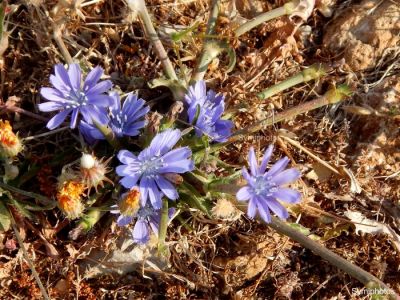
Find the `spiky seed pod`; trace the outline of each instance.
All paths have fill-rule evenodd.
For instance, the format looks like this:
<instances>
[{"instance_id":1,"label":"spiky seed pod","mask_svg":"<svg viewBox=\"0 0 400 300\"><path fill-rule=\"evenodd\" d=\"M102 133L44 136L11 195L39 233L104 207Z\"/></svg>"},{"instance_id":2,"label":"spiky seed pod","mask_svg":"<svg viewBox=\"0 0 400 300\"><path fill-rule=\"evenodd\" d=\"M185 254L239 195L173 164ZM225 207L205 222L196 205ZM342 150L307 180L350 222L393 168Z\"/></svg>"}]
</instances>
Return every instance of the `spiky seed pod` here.
<instances>
[{"instance_id":1,"label":"spiky seed pod","mask_svg":"<svg viewBox=\"0 0 400 300\"><path fill-rule=\"evenodd\" d=\"M58 205L67 218L72 220L78 218L82 215L84 209L84 205L82 203L81 199L84 193L85 189L85 185L81 182L74 180L65 181L62 185L62 188L58 191L57 195Z\"/></svg>"},{"instance_id":2,"label":"spiky seed pod","mask_svg":"<svg viewBox=\"0 0 400 300\"><path fill-rule=\"evenodd\" d=\"M95 157L91 154L83 153L81 158L80 165L80 171L82 178L82 180L89 190L94 187L97 193L98 186L104 187L104 181L108 181L112 184L114 183L104 175L109 172L109 168L107 166L111 158L107 159L106 161L100 160Z\"/></svg>"},{"instance_id":3,"label":"spiky seed pod","mask_svg":"<svg viewBox=\"0 0 400 300\"><path fill-rule=\"evenodd\" d=\"M13 133L12 128L8 120L2 121L4 120L0 120L0 158L12 158L16 156L21 152L23 147L21 141L16 134Z\"/></svg>"}]
</instances>

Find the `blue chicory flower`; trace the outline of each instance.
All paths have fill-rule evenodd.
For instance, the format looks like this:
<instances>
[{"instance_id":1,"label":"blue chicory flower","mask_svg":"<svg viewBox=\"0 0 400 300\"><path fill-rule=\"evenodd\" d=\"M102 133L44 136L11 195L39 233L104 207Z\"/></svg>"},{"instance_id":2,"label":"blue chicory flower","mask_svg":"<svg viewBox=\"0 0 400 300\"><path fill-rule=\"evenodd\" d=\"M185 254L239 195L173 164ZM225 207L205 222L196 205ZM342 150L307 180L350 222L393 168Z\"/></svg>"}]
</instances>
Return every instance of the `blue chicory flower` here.
<instances>
[{"instance_id":1,"label":"blue chicory flower","mask_svg":"<svg viewBox=\"0 0 400 300\"><path fill-rule=\"evenodd\" d=\"M132 231L132 235L135 242L140 244L144 244L148 242L150 238L150 234L151 230L157 237L158 235L161 217L161 210L155 210L152 206L147 205L140 209L137 214L137 220ZM168 211L168 216L170 220L175 212L175 208L170 208Z\"/></svg>"},{"instance_id":2,"label":"blue chicory flower","mask_svg":"<svg viewBox=\"0 0 400 300\"><path fill-rule=\"evenodd\" d=\"M61 63L55 66L55 75L50 75L50 81L54 88L46 87L41 88L40 94L49 101L38 105L39 110L44 112L59 111L47 124L47 128L51 130L59 126L71 112L70 128L76 128L79 112L87 122L92 122L92 119L103 124L105 121L100 109L112 105L112 100L110 96L105 94L112 86L111 80L106 80L98 82L103 73L103 69L99 67L94 68L87 76L82 87L81 70L78 64L70 64L68 72Z\"/></svg>"},{"instance_id":3,"label":"blue chicory flower","mask_svg":"<svg viewBox=\"0 0 400 300\"><path fill-rule=\"evenodd\" d=\"M189 122L195 126L195 131L197 136L205 135L210 137L212 141L223 142L231 135L231 130L233 126L232 122L228 120L222 120L221 117L225 108L224 95L217 95L213 90L206 91L206 85L204 81L198 81L188 89L188 92L185 96L185 100L189 105L187 113Z\"/></svg>"},{"instance_id":4,"label":"blue chicory flower","mask_svg":"<svg viewBox=\"0 0 400 300\"><path fill-rule=\"evenodd\" d=\"M161 199L163 195L172 200L176 200L179 197L177 191L173 184L168 180L170 173L184 173L193 170L194 166L193 160L189 159L191 155L190 147L182 147L171 150L181 137L181 132L177 129L168 129L156 135L153 139L149 147L140 152L139 156L136 156L127 150L121 150L118 154L118 158L123 164L117 167L116 171L119 176L123 177L120 182L124 187L130 189L139 186L140 193L141 207L145 206L149 197L152 205L155 209L160 209L162 204Z\"/></svg>"},{"instance_id":5,"label":"blue chicory flower","mask_svg":"<svg viewBox=\"0 0 400 300\"><path fill-rule=\"evenodd\" d=\"M138 198L139 192L136 188L122 195L119 204L112 206L111 214L119 214L117 221L117 225L121 227L129 225L136 219L136 222L132 231L132 235L135 242L143 245L149 241L151 231L158 236L159 227L161 218L161 209L156 210L152 206L148 205L140 208ZM175 212L175 208L170 208L168 212L169 220Z\"/></svg>"},{"instance_id":6,"label":"blue chicory flower","mask_svg":"<svg viewBox=\"0 0 400 300\"><path fill-rule=\"evenodd\" d=\"M252 147L249 152L249 157L250 175L245 167L242 171L243 178L247 181L247 185L243 187L237 192L236 197L239 201L249 201L247 214L250 218L254 218L257 210L264 221L268 223L271 222L270 209L280 218L285 219L289 217L287 210L279 203L277 199L289 203L297 203L301 200L301 195L298 191L285 187L285 185L294 181L300 177L300 173L296 168L285 169L290 160L286 157L280 159L266 172L267 165L273 152L273 146L269 146L265 153L260 166L258 165L255 153Z\"/></svg>"},{"instance_id":7,"label":"blue chicory flower","mask_svg":"<svg viewBox=\"0 0 400 300\"><path fill-rule=\"evenodd\" d=\"M117 92L111 92L110 94L112 101L112 105L109 107L108 112L105 116L107 120L106 124L108 125L116 137L120 138L124 136L136 136L139 134L139 130L143 128L146 124L144 117L150 110L149 106L145 105L145 100L141 99L138 99L137 95L129 94L123 103L122 108L120 97ZM91 144L96 140L105 139L104 135L93 125L90 123L82 121L79 126L80 131L87 141L87 142Z\"/></svg>"}]
</instances>

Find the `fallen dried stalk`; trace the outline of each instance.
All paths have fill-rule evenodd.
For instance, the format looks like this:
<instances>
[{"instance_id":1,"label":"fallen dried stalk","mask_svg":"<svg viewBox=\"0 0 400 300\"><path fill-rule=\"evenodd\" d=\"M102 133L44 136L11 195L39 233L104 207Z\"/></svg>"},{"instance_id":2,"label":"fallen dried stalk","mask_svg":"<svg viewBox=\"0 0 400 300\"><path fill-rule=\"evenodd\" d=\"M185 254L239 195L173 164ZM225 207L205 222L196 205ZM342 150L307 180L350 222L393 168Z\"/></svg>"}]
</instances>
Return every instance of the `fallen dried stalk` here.
<instances>
[{"instance_id":1,"label":"fallen dried stalk","mask_svg":"<svg viewBox=\"0 0 400 300\"><path fill-rule=\"evenodd\" d=\"M333 166L322 159L320 158L309 150L304 147L298 142L288 137L283 135L278 135L293 146L296 147L307 154L314 159L324 166L337 175L341 176L341 173L334 167Z\"/></svg>"},{"instance_id":2,"label":"fallen dried stalk","mask_svg":"<svg viewBox=\"0 0 400 300\"><path fill-rule=\"evenodd\" d=\"M215 144L212 145L208 148L197 151L194 155L196 161L203 159L205 153L213 153L232 143L240 141L249 135L259 131L264 128L283 121L286 120L291 119L300 114L308 112L326 105L338 103L339 102L350 96L351 92L350 88L346 85L340 85L340 86L332 88L322 96L314 100L304 103L273 116L260 121L255 124L237 131L231 136L227 142Z\"/></svg>"},{"instance_id":3,"label":"fallen dried stalk","mask_svg":"<svg viewBox=\"0 0 400 300\"><path fill-rule=\"evenodd\" d=\"M13 229L17 239L19 245L23 252L23 255L36 281L44 299L49 300L50 300L50 297L49 297L47 292L43 285L37 272L32 261L29 257L28 253L23 243L23 241L20 235L14 219L12 215L11 216L11 220Z\"/></svg>"},{"instance_id":4,"label":"fallen dried stalk","mask_svg":"<svg viewBox=\"0 0 400 300\"><path fill-rule=\"evenodd\" d=\"M302 245L340 269L359 281L367 287L371 289L376 288L381 288L385 290L390 299L398 299L400 296L398 295L383 282L376 277L331 251L317 242L311 239L289 225L275 217L272 217L272 222L268 225L279 233L289 237Z\"/></svg>"}]
</instances>

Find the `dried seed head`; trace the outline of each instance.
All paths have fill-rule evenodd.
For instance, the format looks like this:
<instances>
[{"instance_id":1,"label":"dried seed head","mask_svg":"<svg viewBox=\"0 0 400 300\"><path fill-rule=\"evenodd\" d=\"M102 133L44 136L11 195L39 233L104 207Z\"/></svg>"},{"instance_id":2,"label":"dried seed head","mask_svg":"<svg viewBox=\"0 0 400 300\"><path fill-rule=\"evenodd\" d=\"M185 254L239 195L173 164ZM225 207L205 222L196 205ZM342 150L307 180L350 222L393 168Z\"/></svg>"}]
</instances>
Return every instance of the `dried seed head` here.
<instances>
[{"instance_id":1,"label":"dried seed head","mask_svg":"<svg viewBox=\"0 0 400 300\"><path fill-rule=\"evenodd\" d=\"M228 220L233 220L239 217L241 213L236 208L229 200L223 199L218 199L217 203L215 205L212 209L212 214L217 218Z\"/></svg>"},{"instance_id":2,"label":"dried seed head","mask_svg":"<svg viewBox=\"0 0 400 300\"><path fill-rule=\"evenodd\" d=\"M140 207L140 193L138 188L133 188L133 189L126 193L122 195L122 198L118 205L121 214L127 216L132 216L136 214Z\"/></svg>"},{"instance_id":3,"label":"dried seed head","mask_svg":"<svg viewBox=\"0 0 400 300\"><path fill-rule=\"evenodd\" d=\"M103 182L106 181L114 183L104 175L110 171L107 166L111 158L105 161L99 160L92 155L88 154L83 154L81 158L80 170L81 176L83 181L90 190L93 186L97 192L98 185L102 187L104 186Z\"/></svg>"},{"instance_id":4,"label":"dried seed head","mask_svg":"<svg viewBox=\"0 0 400 300\"><path fill-rule=\"evenodd\" d=\"M0 120L0 157L7 158L12 158L19 154L22 150L22 144L18 136L13 133L12 128L10 124L6 119L6 121Z\"/></svg>"},{"instance_id":5,"label":"dried seed head","mask_svg":"<svg viewBox=\"0 0 400 300\"><path fill-rule=\"evenodd\" d=\"M81 158L80 163L81 168L88 169L89 169L95 166L95 157L90 154L84 153L83 153Z\"/></svg>"},{"instance_id":6,"label":"dried seed head","mask_svg":"<svg viewBox=\"0 0 400 300\"><path fill-rule=\"evenodd\" d=\"M81 182L74 180L70 180L63 183L61 188L57 194L58 205L67 218L71 219L75 219L80 217L84 209L84 205L82 203L81 198L84 193L85 189L85 185Z\"/></svg>"}]
</instances>

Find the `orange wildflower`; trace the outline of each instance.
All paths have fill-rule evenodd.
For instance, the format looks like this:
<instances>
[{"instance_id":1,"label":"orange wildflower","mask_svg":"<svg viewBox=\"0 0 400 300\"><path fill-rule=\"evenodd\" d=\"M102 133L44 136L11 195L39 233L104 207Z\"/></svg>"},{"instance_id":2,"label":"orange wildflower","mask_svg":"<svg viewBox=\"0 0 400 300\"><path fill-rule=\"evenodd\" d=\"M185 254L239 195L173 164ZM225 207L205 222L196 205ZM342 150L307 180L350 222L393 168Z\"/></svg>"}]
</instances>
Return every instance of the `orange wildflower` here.
<instances>
[{"instance_id":1,"label":"orange wildflower","mask_svg":"<svg viewBox=\"0 0 400 300\"><path fill-rule=\"evenodd\" d=\"M84 209L84 207L81 201L81 198L84 193L85 189L86 189L84 184L78 181L74 180L70 180L63 182L62 186L57 195L57 198L59 207L63 212L69 219L75 219L81 216Z\"/></svg>"},{"instance_id":2,"label":"orange wildflower","mask_svg":"<svg viewBox=\"0 0 400 300\"><path fill-rule=\"evenodd\" d=\"M0 120L0 157L11 158L16 156L22 149L22 144L18 136L13 133L12 128L8 120L2 121L4 120Z\"/></svg>"},{"instance_id":3,"label":"orange wildflower","mask_svg":"<svg viewBox=\"0 0 400 300\"><path fill-rule=\"evenodd\" d=\"M136 214L140 207L139 201L140 199L140 194L139 189L135 188L133 188L133 189L129 191L122 196L122 200L118 204L120 211L121 214L127 216L132 216Z\"/></svg>"}]
</instances>

